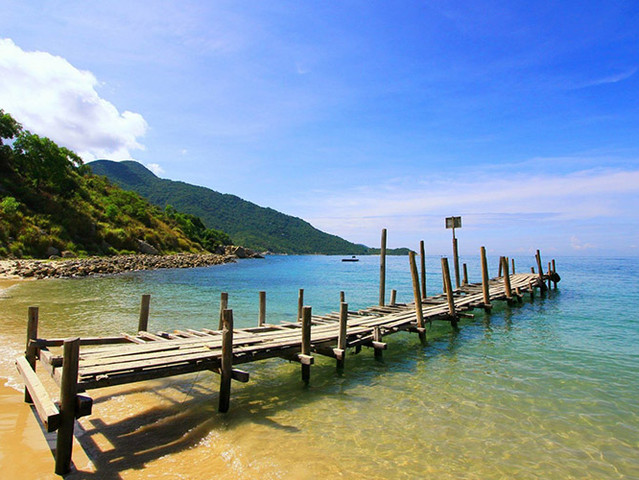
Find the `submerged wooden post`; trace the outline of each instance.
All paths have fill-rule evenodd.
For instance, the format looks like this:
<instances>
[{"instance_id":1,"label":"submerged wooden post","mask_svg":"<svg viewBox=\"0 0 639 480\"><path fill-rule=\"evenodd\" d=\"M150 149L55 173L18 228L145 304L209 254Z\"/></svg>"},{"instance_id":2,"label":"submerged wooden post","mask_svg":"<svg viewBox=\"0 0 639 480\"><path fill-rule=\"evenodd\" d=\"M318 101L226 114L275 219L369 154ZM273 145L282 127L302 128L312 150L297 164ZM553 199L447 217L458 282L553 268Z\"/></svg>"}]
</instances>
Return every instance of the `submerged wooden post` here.
<instances>
[{"instance_id":1,"label":"submerged wooden post","mask_svg":"<svg viewBox=\"0 0 639 480\"><path fill-rule=\"evenodd\" d=\"M220 363L220 377L221 375L220 385L219 402L218 411L225 414L229 409L230 401L232 373L233 353L233 311L229 309L225 309L223 313L222 346L222 355Z\"/></svg>"},{"instance_id":2,"label":"submerged wooden post","mask_svg":"<svg viewBox=\"0 0 639 480\"><path fill-rule=\"evenodd\" d=\"M397 290L393 289L391 291L390 304L391 306L395 306L396 304L396 300Z\"/></svg>"},{"instance_id":3,"label":"submerged wooden post","mask_svg":"<svg viewBox=\"0 0 639 480\"><path fill-rule=\"evenodd\" d=\"M79 338L75 338L65 340L63 346L63 361L62 374L60 388L60 423L57 434L56 443L55 468L55 473L59 475L64 475L70 472L71 466L74 426L76 414L77 396L77 384L80 342Z\"/></svg>"},{"instance_id":4,"label":"submerged wooden post","mask_svg":"<svg viewBox=\"0 0 639 480\"><path fill-rule=\"evenodd\" d=\"M310 356L311 350L311 326L312 308L309 306L304 306L302 316L302 331L301 354L306 356ZM310 380L310 364L306 363L302 363L302 379L305 384L308 384Z\"/></svg>"},{"instance_id":5,"label":"submerged wooden post","mask_svg":"<svg viewBox=\"0 0 639 480\"><path fill-rule=\"evenodd\" d=\"M490 311L492 307L490 303L489 281L488 262L487 264L486 250L483 245L480 249L481 258L482 280L483 302L483 307L486 311Z\"/></svg>"},{"instance_id":6,"label":"submerged wooden post","mask_svg":"<svg viewBox=\"0 0 639 480\"><path fill-rule=\"evenodd\" d=\"M504 278L504 282L505 294L508 301L512 301L512 293L510 279L508 261L506 257L502 257L503 268Z\"/></svg>"},{"instance_id":7,"label":"submerged wooden post","mask_svg":"<svg viewBox=\"0 0 639 480\"><path fill-rule=\"evenodd\" d=\"M382 336L381 329L379 326L375 326L373 330L373 341L376 342L382 342ZM381 361L383 358L383 350L380 348L375 347L374 350L374 356L376 360Z\"/></svg>"},{"instance_id":8,"label":"submerged wooden post","mask_svg":"<svg viewBox=\"0 0 639 480\"><path fill-rule=\"evenodd\" d=\"M298 314L297 321L300 322L302 321L302 313L304 300L304 289L299 289L298 298Z\"/></svg>"},{"instance_id":9,"label":"submerged wooden post","mask_svg":"<svg viewBox=\"0 0 639 480\"><path fill-rule=\"evenodd\" d=\"M451 322L453 327L457 329L457 319L456 315L452 287L448 260L446 257L442 257L441 262L442 266L442 270L444 277L444 282L446 286L446 291L449 313L451 317Z\"/></svg>"},{"instance_id":10,"label":"submerged wooden post","mask_svg":"<svg viewBox=\"0 0 639 480\"><path fill-rule=\"evenodd\" d=\"M421 343L425 343L426 339L423 316L422 301L419 283L419 279L417 269L415 258L415 252L411 251L409 253L409 260L411 272L413 287L417 329Z\"/></svg>"},{"instance_id":11,"label":"submerged wooden post","mask_svg":"<svg viewBox=\"0 0 639 480\"><path fill-rule=\"evenodd\" d=\"M468 277L467 264L465 263L463 263L463 279L462 281L464 286L468 285Z\"/></svg>"},{"instance_id":12,"label":"submerged wooden post","mask_svg":"<svg viewBox=\"0 0 639 480\"><path fill-rule=\"evenodd\" d=\"M258 326L263 326L266 322L266 292L264 291L259 291L259 307Z\"/></svg>"},{"instance_id":13,"label":"submerged wooden post","mask_svg":"<svg viewBox=\"0 0 639 480\"><path fill-rule=\"evenodd\" d=\"M427 294L426 291L426 275L425 252L425 247L423 239L420 243L420 261L421 271L420 269L421 277L421 299L426 298Z\"/></svg>"},{"instance_id":14,"label":"submerged wooden post","mask_svg":"<svg viewBox=\"0 0 639 480\"><path fill-rule=\"evenodd\" d=\"M337 347L341 352L341 359L339 356L337 359L337 370L343 370L345 361L346 350L347 344L347 327L348 303L340 302L339 329Z\"/></svg>"},{"instance_id":15,"label":"submerged wooden post","mask_svg":"<svg viewBox=\"0 0 639 480\"><path fill-rule=\"evenodd\" d=\"M386 254L387 232L386 228L382 229L381 239L380 262L380 279L379 302L379 306L384 306L385 302L385 289L386 267Z\"/></svg>"},{"instance_id":16,"label":"submerged wooden post","mask_svg":"<svg viewBox=\"0 0 639 480\"><path fill-rule=\"evenodd\" d=\"M27 336L26 341L25 356L31 368L35 371L36 367L37 349L37 345L32 344L32 340L36 340L37 338L39 315L39 307L35 306L28 307L28 315ZM32 399L25 384L25 393L24 398L26 403L32 403Z\"/></svg>"},{"instance_id":17,"label":"submerged wooden post","mask_svg":"<svg viewBox=\"0 0 639 480\"><path fill-rule=\"evenodd\" d=\"M226 292L221 292L220 301L220 306L219 319L218 330L222 330L223 329L224 317L224 312L228 307L228 293Z\"/></svg>"},{"instance_id":18,"label":"submerged wooden post","mask_svg":"<svg viewBox=\"0 0 639 480\"><path fill-rule=\"evenodd\" d=\"M139 319L138 328L138 332L142 331L146 332L148 328L149 313L150 307L150 294L143 294L141 298L141 303Z\"/></svg>"}]
</instances>

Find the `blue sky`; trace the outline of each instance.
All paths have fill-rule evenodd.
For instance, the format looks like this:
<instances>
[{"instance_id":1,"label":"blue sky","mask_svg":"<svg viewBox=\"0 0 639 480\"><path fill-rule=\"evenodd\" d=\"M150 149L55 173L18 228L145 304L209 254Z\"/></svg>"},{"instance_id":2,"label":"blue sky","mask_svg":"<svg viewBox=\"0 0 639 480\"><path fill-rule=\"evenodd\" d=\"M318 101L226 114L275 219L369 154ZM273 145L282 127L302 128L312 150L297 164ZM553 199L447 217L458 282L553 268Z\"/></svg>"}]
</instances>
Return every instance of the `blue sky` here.
<instances>
[{"instance_id":1,"label":"blue sky","mask_svg":"<svg viewBox=\"0 0 639 480\"><path fill-rule=\"evenodd\" d=\"M381 227L389 228L389 245L415 247L423 238L430 253L447 253L451 234L444 229L444 216L463 215L464 226L459 233L461 253L476 253L482 244L492 253L526 253L538 248L550 254L638 255L639 232L639 3L627 1L496 2L490 1L294 1L108 2L0 1L0 105L28 127L80 152L84 158L136 159L164 177L206 186L306 219L319 228L357 242L377 246Z\"/></svg>"}]
</instances>

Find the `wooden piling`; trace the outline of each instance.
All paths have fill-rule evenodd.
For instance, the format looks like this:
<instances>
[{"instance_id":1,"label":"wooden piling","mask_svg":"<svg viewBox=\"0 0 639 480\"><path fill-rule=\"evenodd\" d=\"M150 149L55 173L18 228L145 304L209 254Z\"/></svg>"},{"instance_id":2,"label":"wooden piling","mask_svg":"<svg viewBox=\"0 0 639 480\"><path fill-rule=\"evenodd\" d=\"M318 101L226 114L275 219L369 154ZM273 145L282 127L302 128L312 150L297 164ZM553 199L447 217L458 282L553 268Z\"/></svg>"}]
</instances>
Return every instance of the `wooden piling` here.
<instances>
[{"instance_id":1,"label":"wooden piling","mask_svg":"<svg viewBox=\"0 0 639 480\"><path fill-rule=\"evenodd\" d=\"M311 328L312 308L309 306L304 306L302 316L302 331L301 354L306 356L310 356L311 350ZM310 363L302 363L302 379L304 383L308 385L310 380Z\"/></svg>"},{"instance_id":2,"label":"wooden piling","mask_svg":"<svg viewBox=\"0 0 639 480\"><path fill-rule=\"evenodd\" d=\"M512 300L512 292L509 271L508 260L506 257L502 257L503 269L504 277L504 283L505 293L506 297L509 302Z\"/></svg>"},{"instance_id":3,"label":"wooden piling","mask_svg":"<svg viewBox=\"0 0 639 480\"><path fill-rule=\"evenodd\" d=\"M386 228L382 229L381 239L380 262L380 278L379 301L379 305L384 307L385 301L385 290L386 268L386 254L387 232Z\"/></svg>"},{"instance_id":4,"label":"wooden piling","mask_svg":"<svg viewBox=\"0 0 639 480\"><path fill-rule=\"evenodd\" d=\"M143 331L147 331L148 327L149 316L150 306L150 294L143 294L141 298L141 303L139 319L138 328L138 332Z\"/></svg>"},{"instance_id":5,"label":"wooden piling","mask_svg":"<svg viewBox=\"0 0 639 480\"><path fill-rule=\"evenodd\" d=\"M515 266L515 259L513 259L515 258L511 259L511 265L512 269L511 267L512 272L510 272L514 275L516 273Z\"/></svg>"},{"instance_id":6,"label":"wooden piling","mask_svg":"<svg viewBox=\"0 0 639 480\"><path fill-rule=\"evenodd\" d=\"M547 287L550 291L552 279L551 281L552 273L551 262L548 262L548 266L547 283Z\"/></svg>"},{"instance_id":7,"label":"wooden piling","mask_svg":"<svg viewBox=\"0 0 639 480\"><path fill-rule=\"evenodd\" d=\"M225 309L223 313L222 344L222 354L220 362L220 377L221 375L220 385L219 402L218 411L222 413L228 412L230 405L231 384L232 376L233 352L233 311L229 309Z\"/></svg>"},{"instance_id":8,"label":"wooden piling","mask_svg":"<svg viewBox=\"0 0 639 480\"><path fill-rule=\"evenodd\" d=\"M37 340L39 316L39 307L35 306L28 307L28 313L27 336L26 341L25 356L30 366L35 373L37 354L37 346L32 341ZM26 403L33 403L33 401L27 387L25 385L25 393L24 398Z\"/></svg>"},{"instance_id":9,"label":"wooden piling","mask_svg":"<svg viewBox=\"0 0 639 480\"><path fill-rule=\"evenodd\" d=\"M557 284L558 282L556 280L556 268L555 259L552 259L552 273L553 279L554 289L557 289Z\"/></svg>"},{"instance_id":10,"label":"wooden piling","mask_svg":"<svg viewBox=\"0 0 639 480\"><path fill-rule=\"evenodd\" d=\"M393 289L391 290L390 305L395 307L396 303L397 290Z\"/></svg>"},{"instance_id":11,"label":"wooden piling","mask_svg":"<svg viewBox=\"0 0 639 480\"><path fill-rule=\"evenodd\" d=\"M64 475L70 472L71 467L74 427L76 414L77 396L77 384L79 360L79 356L80 338L66 339L63 345L63 358L62 373L60 387L60 423L57 434L56 443L55 466L55 473L59 475Z\"/></svg>"},{"instance_id":12,"label":"wooden piling","mask_svg":"<svg viewBox=\"0 0 639 480\"><path fill-rule=\"evenodd\" d=\"M441 262L444 279L444 283L446 287L446 291L448 307L452 325L455 329L457 326L457 320L454 301L448 260L446 257L442 257Z\"/></svg>"},{"instance_id":13,"label":"wooden piling","mask_svg":"<svg viewBox=\"0 0 639 480\"><path fill-rule=\"evenodd\" d=\"M219 317L218 330L222 330L223 329L224 317L224 311L229 308L228 307L228 293L226 292L221 292L220 299L220 306Z\"/></svg>"},{"instance_id":14,"label":"wooden piling","mask_svg":"<svg viewBox=\"0 0 639 480\"><path fill-rule=\"evenodd\" d=\"M453 249L455 277L456 284L456 288L459 289L461 285L460 282L460 268L459 264L458 245L458 241L456 237L453 237Z\"/></svg>"},{"instance_id":15,"label":"wooden piling","mask_svg":"<svg viewBox=\"0 0 639 480\"><path fill-rule=\"evenodd\" d=\"M502 256L500 256L499 260L498 275L496 276L501 277L502 277L503 269L503 261L504 257Z\"/></svg>"},{"instance_id":16,"label":"wooden piling","mask_svg":"<svg viewBox=\"0 0 639 480\"><path fill-rule=\"evenodd\" d=\"M298 315L297 320L298 322L302 322L303 305L304 301L304 289L299 289L298 296Z\"/></svg>"},{"instance_id":17,"label":"wooden piling","mask_svg":"<svg viewBox=\"0 0 639 480\"><path fill-rule=\"evenodd\" d=\"M545 286L543 276L543 270L540 252L538 249L536 252L536 257L538 272L540 283L540 288L542 291L545 290Z\"/></svg>"},{"instance_id":18,"label":"wooden piling","mask_svg":"<svg viewBox=\"0 0 639 480\"><path fill-rule=\"evenodd\" d=\"M463 279L462 281L464 286L467 286L468 284L468 277L467 264L465 263L463 263Z\"/></svg>"},{"instance_id":19,"label":"wooden piling","mask_svg":"<svg viewBox=\"0 0 639 480\"><path fill-rule=\"evenodd\" d=\"M376 342L382 342L382 335L381 330L379 326L375 326L373 330L373 341ZM374 350L374 356L376 360L381 361L383 358L383 350L380 348L375 347Z\"/></svg>"},{"instance_id":20,"label":"wooden piling","mask_svg":"<svg viewBox=\"0 0 639 480\"><path fill-rule=\"evenodd\" d=\"M483 307L486 311L490 311L492 307L490 303L489 278L488 266L486 254L486 250L483 245L480 249L481 260L482 278L483 305Z\"/></svg>"},{"instance_id":21,"label":"wooden piling","mask_svg":"<svg viewBox=\"0 0 639 480\"><path fill-rule=\"evenodd\" d=\"M426 298L427 295L426 290L426 272L425 251L425 247L423 239L420 243L420 262L421 270L420 268L421 280L421 299Z\"/></svg>"},{"instance_id":22,"label":"wooden piling","mask_svg":"<svg viewBox=\"0 0 639 480\"><path fill-rule=\"evenodd\" d=\"M264 291L259 291L259 309L258 322L258 326L263 326L266 322L266 292Z\"/></svg>"},{"instance_id":23,"label":"wooden piling","mask_svg":"<svg viewBox=\"0 0 639 480\"><path fill-rule=\"evenodd\" d=\"M422 301L420 289L419 280L415 258L415 252L411 251L409 253L409 260L412 279L414 298L417 330L420 340L423 345L426 341L426 337L423 316Z\"/></svg>"},{"instance_id":24,"label":"wooden piling","mask_svg":"<svg viewBox=\"0 0 639 480\"><path fill-rule=\"evenodd\" d=\"M337 369L341 371L344 367L347 343L347 331L348 309L348 304L343 302L340 303L339 325L339 329L337 347L340 351L341 357L337 357Z\"/></svg>"},{"instance_id":25,"label":"wooden piling","mask_svg":"<svg viewBox=\"0 0 639 480\"><path fill-rule=\"evenodd\" d=\"M344 291L340 291L340 304L345 302L345 293Z\"/></svg>"}]
</instances>

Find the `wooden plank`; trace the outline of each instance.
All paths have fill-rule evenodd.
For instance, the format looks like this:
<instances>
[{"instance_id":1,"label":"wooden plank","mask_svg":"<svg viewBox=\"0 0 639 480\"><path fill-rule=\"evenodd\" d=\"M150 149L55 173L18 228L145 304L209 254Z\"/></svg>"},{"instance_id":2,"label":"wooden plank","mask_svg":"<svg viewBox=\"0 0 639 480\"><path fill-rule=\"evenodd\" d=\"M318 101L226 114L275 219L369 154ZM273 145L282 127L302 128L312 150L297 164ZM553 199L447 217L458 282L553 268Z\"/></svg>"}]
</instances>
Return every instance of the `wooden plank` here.
<instances>
[{"instance_id":1,"label":"wooden plank","mask_svg":"<svg viewBox=\"0 0 639 480\"><path fill-rule=\"evenodd\" d=\"M47 432L51 432L58 429L60 417L60 413L57 407L51 399L48 393L34 371L26 358L21 356L16 361L17 368L23 379L25 385L25 389L29 394L37 413Z\"/></svg>"}]
</instances>

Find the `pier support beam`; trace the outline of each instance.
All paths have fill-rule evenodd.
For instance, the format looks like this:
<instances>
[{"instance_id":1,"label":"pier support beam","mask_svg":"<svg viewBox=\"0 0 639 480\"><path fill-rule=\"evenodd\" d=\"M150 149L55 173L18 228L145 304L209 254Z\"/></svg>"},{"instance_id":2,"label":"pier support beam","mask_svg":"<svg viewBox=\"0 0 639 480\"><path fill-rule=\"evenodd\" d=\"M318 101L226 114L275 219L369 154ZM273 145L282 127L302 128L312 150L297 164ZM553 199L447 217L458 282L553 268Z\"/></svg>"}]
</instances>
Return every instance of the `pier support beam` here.
<instances>
[{"instance_id":1,"label":"pier support beam","mask_svg":"<svg viewBox=\"0 0 639 480\"><path fill-rule=\"evenodd\" d=\"M396 305L397 291L398 290L392 289L391 291L390 304L391 306L395 306Z\"/></svg>"},{"instance_id":2,"label":"pier support beam","mask_svg":"<svg viewBox=\"0 0 639 480\"><path fill-rule=\"evenodd\" d=\"M380 278L379 301L379 305L384 307L385 303L385 290L386 268L386 253L387 233L387 229L382 229L381 239L380 262Z\"/></svg>"},{"instance_id":3,"label":"pier support beam","mask_svg":"<svg viewBox=\"0 0 639 480\"><path fill-rule=\"evenodd\" d=\"M338 371L343 371L345 362L346 351L347 343L347 328L348 308L348 304L344 302L340 302L339 325L339 331L338 336L337 349L341 351L336 353L337 359L337 363L336 367ZM341 352L341 357L337 356Z\"/></svg>"},{"instance_id":4,"label":"pier support beam","mask_svg":"<svg viewBox=\"0 0 639 480\"><path fill-rule=\"evenodd\" d=\"M28 308L28 318L27 333L25 355L27 361L35 373L36 366L37 346L31 342L37 339L38 324L39 318L39 308L36 306L32 306ZM26 403L33 403L27 387L25 385L25 393L24 398Z\"/></svg>"},{"instance_id":5,"label":"pier support beam","mask_svg":"<svg viewBox=\"0 0 639 480\"><path fill-rule=\"evenodd\" d=\"M490 301L489 281L488 262L487 264L486 250L483 245L480 249L481 260L482 280L483 303L483 307L486 312L490 312L492 308Z\"/></svg>"},{"instance_id":6,"label":"pier support beam","mask_svg":"<svg viewBox=\"0 0 639 480\"><path fill-rule=\"evenodd\" d=\"M302 330L301 355L303 356L310 357L311 351L311 326L312 308L309 306L304 306L302 313ZM310 362L307 363L303 362L301 366L302 368L302 379L305 384L308 385L310 381Z\"/></svg>"},{"instance_id":7,"label":"pier support beam","mask_svg":"<svg viewBox=\"0 0 639 480\"><path fill-rule=\"evenodd\" d=\"M304 289L299 289L298 298L298 313L297 320L298 322L302 322L303 307L304 299Z\"/></svg>"},{"instance_id":8,"label":"pier support beam","mask_svg":"<svg viewBox=\"0 0 639 480\"><path fill-rule=\"evenodd\" d=\"M230 404L231 384L232 377L233 349L233 311L229 309L224 309L223 314L222 343L222 355L220 365L220 387L218 411L222 413L228 412Z\"/></svg>"},{"instance_id":9,"label":"pier support beam","mask_svg":"<svg viewBox=\"0 0 639 480\"><path fill-rule=\"evenodd\" d=\"M148 328L149 315L150 307L150 299L151 295L147 294L143 294L141 298L141 303L139 319L138 328L138 332L142 331L146 332Z\"/></svg>"},{"instance_id":10,"label":"pier support beam","mask_svg":"<svg viewBox=\"0 0 639 480\"><path fill-rule=\"evenodd\" d=\"M228 307L228 293L226 292L221 292L220 299L220 308L219 315L218 330L222 330L223 329L224 317L224 311L229 308Z\"/></svg>"},{"instance_id":11,"label":"pier support beam","mask_svg":"<svg viewBox=\"0 0 639 480\"><path fill-rule=\"evenodd\" d=\"M504 276L504 286L506 298L509 305L512 304L512 292L509 272L509 268L508 261L507 257L502 257L502 265Z\"/></svg>"},{"instance_id":12,"label":"pier support beam","mask_svg":"<svg viewBox=\"0 0 639 480\"><path fill-rule=\"evenodd\" d=\"M421 299L425 299L427 295L426 290L427 292L426 285L426 275L425 252L425 247L423 239L420 243L420 262L421 270L420 268L421 280Z\"/></svg>"},{"instance_id":13,"label":"pier support beam","mask_svg":"<svg viewBox=\"0 0 639 480\"><path fill-rule=\"evenodd\" d=\"M373 338L374 356L377 361L383 361L382 335L380 326L375 326L373 332ZM384 346L385 348L385 343Z\"/></svg>"},{"instance_id":14,"label":"pier support beam","mask_svg":"<svg viewBox=\"0 0 639 480\"><path fill-rule=\"evenodd\" d=\"M263 326L266 322L266 292L264 291L259 291L259 309L258 322L258 326Z\"/></svg>"},{"instance_id":15,"label":"pier support beam","mask_svg":"<svg viewBox=\"0 0 639 480\"><path fill-rule=\"evenodd\" d=\"M451 279L449 266L447 257L443 257L441 260L442 270L446 291L449 313L451 320L452 328L457 329L458 327L457 316L456 316L454 300Z\"/></svg>"},{"instance_id":16,"label":"pier support beam","mask_svg":"<svg viewBox=\"0 0 639 480\"><path fill-rule=\"evenodd\" d=\"M409 253L409 259L412 279L413 287L417 329L421 343L425 344L426 340L426 336L423 317L422 302L415 256L415 252L411 251Z\"/></svg>"},{"instance_id":17,"label":"pier support beam","mask_svg":"<svg viewBox=\"0 0 639 480\"><path fill-rule=\"evenodd\" d=\"M536 259L538 271L539 279L539 287L542 293L543 292L547 289L546 288L543 276L543 270L540 252L540 250L536 250Z\"/></svg>"},{"instance_id":18,"label":"pier support beam","mask_svg":"<svg viewBox=\"0 0 639 480\"><path fill-rule=\"evenodd\" d=\"M77 382L78 372L80 339L78 338L64 340L63 353L63 361L60 394L60 423L57 434L56 442L55 469L55 473L59 475L64 475L70 472L71 468L72 453L74 426L76 416L77 394Z\"/></svg>"}]
</instances>

